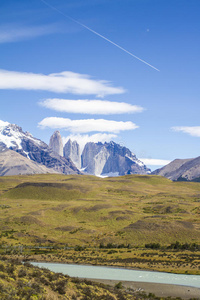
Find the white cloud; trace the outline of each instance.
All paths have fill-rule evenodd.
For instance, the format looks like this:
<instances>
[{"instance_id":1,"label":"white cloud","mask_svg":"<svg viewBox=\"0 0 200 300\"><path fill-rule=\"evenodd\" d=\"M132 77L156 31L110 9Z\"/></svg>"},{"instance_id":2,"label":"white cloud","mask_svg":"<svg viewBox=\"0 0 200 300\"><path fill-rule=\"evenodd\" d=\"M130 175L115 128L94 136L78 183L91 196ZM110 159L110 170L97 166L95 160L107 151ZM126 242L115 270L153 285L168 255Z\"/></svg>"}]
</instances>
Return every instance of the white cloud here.
<instances>
[{"instance_id":1,"label":"white cloud","mask_svg":"<svg viewBox=\"0 0 200 300\"><path fill-rule=\"evenodd\" d=\"M53 99L47 99L42 102L40 102L40 105L53 110L61 112L73 113L92 114L102 114L106 115L113 114L133 113L142 112L143 108L139 106L126 103L122 102L115 102L104 100L105 101L99 100L75 100L59 99L55 98Z\"/></svg>"},{"instance_id":2,"label":"white cloud","mask_svg":"<svg viewBox=\"0 0 200 300\"><path fill-rule=\"evenodd\" d=\"M186 127L188 126L178 126L170 128L175 131L180 132L186 133L192 136L196 137L200 137L200 126Z\"/></svg>"},{"instance_id":3,"label":"white cloud","mask_svg":"<svg viewBox=\"0 0 200 300\"><path fill-rule=\"evenodd\" d=\"M65 118L51 117L49 117L44 119L38 124L41 128L45 128L47 127L55 129L64 129L74 133L100 132L110 132L117 133L121 131L128 130L132 130L138 128L138 126L131 122L114 121L102 119L91 119L77 120L73 120Z\"/></svg>"},{"instance_id":4,"label":"white cloud","mask_svg":"<svg viewBox=\"0 0 200 300\"><path fill-rule=\"evenodd\" d=\"M23 27L16 24L6 24L8 25L4 25L0 26L0 44L4 43L15 42L24 40L41 36L57 32L58 31L55 25L32 26L29 26Z\"/></svg>"},{"instance_id":5,"label":"white cloud","mask_svg":"<svg viewBox=\"0 0 200 300\"><path fill-rule=\"evenodd\" d=\"M0 70L0 89L12 89L35 90L42 90L60 93L85 94L97 95L102 97L106 95L113 94L120 94L125 92L124 88L118 87L112 87L109 82L100 80L93 80L87 75L66 71L59 73L55 73L47 75L31 73Z\"/></svg>"},{"instance_id":6,"label":"white cloud","mask_svg":"<svg viewBox=\"0 0 200 300\"><path fill-rule=\"evenodd\" d=\"M172 161L168 160L159 159L143 158L139 158L139 160L140 160L146 165L150 165L154 166L152 165L159 166L163 166L168 164Z\"/></svg>"},{"instance_id":7,"label":"white cloud","mask_svg":"<svg viewBox=\"0 0 200 300\"><path fill-rule=\"evenodd\" d=\"M76 134L72 134L66 137L63 137L63 144L65 145L66 142L70 139L73 141L77 141L80 146L81 152L82 152L86 143L91 142L97 143L100 142L104 143L105 142L109 142L114 139L117 138L117 135L113 134L99 133L91 135L84 134L86 135Z\"/></svg>"}]
</instances>

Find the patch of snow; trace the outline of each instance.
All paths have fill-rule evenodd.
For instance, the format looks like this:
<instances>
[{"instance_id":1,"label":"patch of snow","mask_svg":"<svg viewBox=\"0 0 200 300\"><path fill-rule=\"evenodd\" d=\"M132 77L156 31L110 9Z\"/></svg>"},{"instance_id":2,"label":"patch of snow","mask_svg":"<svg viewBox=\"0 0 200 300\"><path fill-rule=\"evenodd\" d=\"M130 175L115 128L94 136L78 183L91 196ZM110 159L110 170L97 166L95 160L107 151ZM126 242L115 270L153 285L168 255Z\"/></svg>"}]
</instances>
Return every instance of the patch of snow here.
<instances>
[{"instance_id":1,"label":"patch of snow","mask_svg":"<svg viewBox=\"0 0 200 300\"><path fill-rule=\"evenodd\" d=\"M78 169L82 172L84 172L87 167L87 166L84 168Z\"/></svg>"},{"instance_id":2,"label":"patch of snow","mask_svg":"<svg viewBox=\"0 0 200 300\"><path fill-rule=\"evenodd\" d=\"M5 127L9 125L9 123L7 122L3 122L5 121L0 120L0 127Z\"/></svg>"},{"instance_id":3,"label":"patch of snow","mask_svg":"<svg viewBox=\"0 0 200 300\"><path fill-rule=\"evenodd\" d=\"M129 156L126 154L125 157L127 157L127 158L135 163L141 167L144 167L144 163L136 158L133 158Z\"/></svg>"},{"instance_id":4,"label":"patch of snow","mask_svg":"<svg viewBox=\"0 0 200 300\"><path fill-rule=\"evenodd\" d=\"M9 135L10 136L3 134L3 129L2 131L0 127L0 142L4 143L5 144L7 148L13 147L17 147L18 149L22 149L21 144L21 134L19 133L15 133L13 136L11 131Z\"/></svg>"},{"instance_id":5,"label":"patch of snow","mask_svg":"<svg viewBox=\"0 0 200 300\"><path fill-rule=\"evenodd\" d=\"M35 141L33 142L39 145L41 145L42 141L41 143L41 140L34 138L30 135L28 135L28 138L30 140ZM27 137L26 135L23 136Z\"/></svg>"},{"instance_id":6,"label":"patch of snow","mask_svg":"<svg viewBox=\"0 0 200 300\"><path fill-rule=\"evenodd\" d=\"M111 172L109 173L105 173L100 175L96 175L96 176L101 178L112 177L118 177L119 176L119 172Z\"/></svg>"},{"instance_id":7,"label":"patch of snow","mask_svg":"<svg viewBox=\"0 0 200 300\"><path fill-rule=\"evenodd\" d=\"M28 152L23 151L26 155L27 158L30 159L29 154Z\"/></svg>"},{"instance_id":8,"label":"patch of snow","mask_svg":"<svg viewBox=\"0 0 200 300\"><path fill-rule=\"evenodd\" d=\"M28 137L33 137L33 135L27 131L26 133L25 131L25 135L30 136Z\"/></svg>"},{"instance_id":9,"label":"patch of snow","mask_svg":"<svg viewBox=\"0 0 200 300\"><path fill-rule=\"evenodd\" d=\"M136 159L131 157L127 154L126 153L125 157L134 162L136 162Z\"/></svg>"},{"instance_id":10,"label":"patch of snow","mask_svg":"<svg viewBox=\"0 0 200 300\"><path fill-rule=\"evenodd\" d=\"M144 166L144 163L142 161L138 160L137 159L136 164L137 164L142 167Z\"/></svg>"}]
</instances>

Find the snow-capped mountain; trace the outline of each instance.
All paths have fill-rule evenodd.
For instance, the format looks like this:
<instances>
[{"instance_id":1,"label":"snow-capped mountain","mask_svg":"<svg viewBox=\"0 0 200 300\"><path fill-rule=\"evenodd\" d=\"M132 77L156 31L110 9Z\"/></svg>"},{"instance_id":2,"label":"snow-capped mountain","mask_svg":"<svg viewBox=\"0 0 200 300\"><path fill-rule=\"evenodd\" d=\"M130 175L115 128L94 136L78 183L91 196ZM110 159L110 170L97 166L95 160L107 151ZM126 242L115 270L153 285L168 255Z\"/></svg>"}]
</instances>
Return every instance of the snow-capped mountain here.
<instances>
[{"instance_id":1,"label":"snow-capped mountain","mask_svg":"<svg viewBox=\"0 0 200 300\"><path fill-rule=\"evenodd\" d=\"M0 120L0 150L7 149L9 149L14 150L19 152L28 158L29 158L28 153L24 151L22 143L23 140L33 140L31 141L39 146L43 144L44 147L44 142L32 137L32 135L28 132L23 132L21 127L17 125L8 123L9 122L4 122Z\"/></svg>"},{"instance_id":2,"label":"snow-capped mountain","mask_svg":"<svg viewBox=\"0 0 200 300\"><path fill-rule=\"evenodd\" d=\"M22 131L22 128L17 125L6 122L0 121L0 151L4 151L6 149L10 149L15 151L27 158L45 166L49 168L53 168L56 172L67 174L80 174L80 172L73 163L70 158L65 158L61 156L55 152L45 143L38 139L33 137L30 133Z\"/></svg>"}]
</instances>

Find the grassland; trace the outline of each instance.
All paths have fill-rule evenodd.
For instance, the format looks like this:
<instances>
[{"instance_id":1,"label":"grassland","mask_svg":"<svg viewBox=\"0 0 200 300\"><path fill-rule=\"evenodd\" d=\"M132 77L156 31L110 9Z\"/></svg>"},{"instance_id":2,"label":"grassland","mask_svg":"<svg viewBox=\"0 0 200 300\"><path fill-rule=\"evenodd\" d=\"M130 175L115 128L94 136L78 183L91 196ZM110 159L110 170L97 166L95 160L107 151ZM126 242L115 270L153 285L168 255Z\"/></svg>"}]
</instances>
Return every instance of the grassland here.
<instances>
[{"instance_id":1,"label":"grassland","mask_svg":"<svg viewBox=\"0 0 200 300\"><path fill-rule=\"evenodd\" d=\"M36 247L40 246L51 247L43 251L43 259L72 262L116 265L168 271L172 272L191 273L199 274L200 252L198 248L192 249L168 249L169 245L178 242L182 245L186 244L193 245L200 245L200 183L186 182L173 182L165 178L157 176L148 176L130 175L121 177L101 179L93 176L87 176L75 175L71 176L59 175L35 175L31 176L0 177L0 226L1 230L0 251L1 255L23 255L30 258L36 253L42 257ZM145 244L159 244L159 249L145 249ZM113 245L112 249L107 249L107 245Z\"/></svg>"}]
</instances>

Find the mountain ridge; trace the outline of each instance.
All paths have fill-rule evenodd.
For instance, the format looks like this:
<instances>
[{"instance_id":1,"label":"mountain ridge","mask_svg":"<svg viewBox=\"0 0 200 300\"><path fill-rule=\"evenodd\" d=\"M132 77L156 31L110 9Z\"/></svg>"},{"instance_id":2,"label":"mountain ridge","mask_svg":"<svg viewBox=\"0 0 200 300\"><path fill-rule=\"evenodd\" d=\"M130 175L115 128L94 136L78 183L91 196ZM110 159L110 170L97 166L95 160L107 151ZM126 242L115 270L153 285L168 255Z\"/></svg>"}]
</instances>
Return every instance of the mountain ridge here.
<instances>
[{"instance_id":1,"label":"mountain ridge","mask_svg":"<svg viewBox=\"0 0 200 300\"><path fill-rule=\"evenodd\" d=\"M33 137L30 133L24 132L20 126L6 122L0 121L0 150L1 152L7 149L9 149L17 152L23 156L29 159L45 166L53 169L57 172L65 174L82 174L76 167L73 163L70 158L64 158L58 154L44 142L38 139Z\"/></svg>"},{"instance_id":2,"label":"mountain ridge","mask_svg":"<svg viewBox=\"0 0 200 300\"><path fill-rule=\"evenodd\" d=\"M73 141L69 139L65 144L63 150L63 154L65 158L70 158L79 170L85 174L105 177L116 176L131 174L150 174L150 169L145 166L142 161L141 161L127 148L118 144L113 141L107 142L96 142L98 143L90 142L86 143L82 152L80 151L80 147L77 141ZM53 139L56 133L58 136L58 131L53 133L50 139L50 144L53 149L59 148L57 146L57 139Z\"/></svg>"},{"instance_id":3,"label":"mountain ridge","mask_svg":"<svg viewBox=\"0 0 200 300\"><path fill-rule=\"evenodd\" d=\"M158 175L163 176L174 181L200 181L200 155L199 157L187 159L176 159L165 166L152 172L152 175Z\"/></svg>"}]
</instances>

